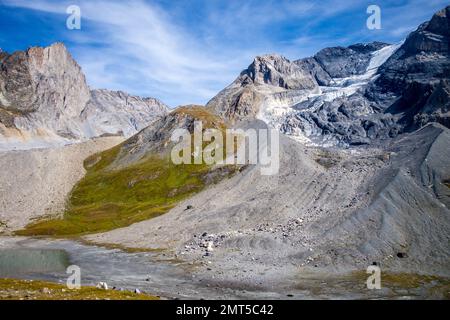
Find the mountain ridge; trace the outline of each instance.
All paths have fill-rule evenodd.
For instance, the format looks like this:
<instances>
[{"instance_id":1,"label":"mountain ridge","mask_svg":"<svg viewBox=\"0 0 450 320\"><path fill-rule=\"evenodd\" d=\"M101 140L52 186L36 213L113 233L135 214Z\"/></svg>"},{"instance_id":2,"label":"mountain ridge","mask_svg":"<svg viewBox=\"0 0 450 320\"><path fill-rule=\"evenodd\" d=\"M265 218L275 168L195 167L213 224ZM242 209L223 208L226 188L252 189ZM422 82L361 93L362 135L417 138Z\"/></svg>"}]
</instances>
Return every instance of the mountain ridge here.
<instances>
[{"instance_id":1,"label":"mountain ridge","mask_svg":"<svg viewBox=\"0 0 450 320\"><path fill-rule=\"evenodd\" d=\"M260 56L228 86L209 101L207 107L232 120L258 118L296 139L317 145L347 147L354 145L365 145L382 142L404 132L411 132L432 121L438 122L449 127L450 112L448 106L450 88L449 35L445 26L450 24L450 5L435 14L429 21L422 24L408 36L404 42L394 45L381 42L375 42L364 44L359 43L345 47L336 47L324 48L313 56L291 61L277 54ZM304 79L311 80L302 86L288 85L297 81L305 83ZM277 60L278 69L272 62Z\"/></svg>"},{"instance_id":2,"label":"mountain ridge","mask_svg":"<svg viewBox=\"0 0 450 320\"><path fill-rule=\"evenodd\" d=\"M167 113L169 108L157 99L135 97L122 92L105 90L91 90L87 84L86 79L81 68L72 57L63 43L56 43L46 48L36 47L29 48L25 51L17 51L11 54L3 52L0 58L0 149L23 149L65 144L105 135L122 135L129 137L143 128L162 115Z\"/></svg>"}]
</instances>

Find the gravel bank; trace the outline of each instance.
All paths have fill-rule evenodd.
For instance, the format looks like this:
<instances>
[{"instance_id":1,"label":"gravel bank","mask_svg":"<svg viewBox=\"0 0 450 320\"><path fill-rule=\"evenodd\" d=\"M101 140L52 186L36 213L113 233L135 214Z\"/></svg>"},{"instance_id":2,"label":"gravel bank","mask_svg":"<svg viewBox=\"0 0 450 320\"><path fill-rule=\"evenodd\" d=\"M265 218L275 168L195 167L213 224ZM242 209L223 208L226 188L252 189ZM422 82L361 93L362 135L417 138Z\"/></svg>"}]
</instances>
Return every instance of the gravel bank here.
<instances>
[{"instance_id":1,"label":"gravel bank","mask_svg":"<svg viewBox=\"0 0 450 320\"><path fill-rule=\"evenodd\" d=\"M104 137L81 143L58 148L0 152L0 200L0 232L8 233L23 227L33 219L48 215L60 214L64 208L66 197L76 183L85 173L83 162L89 155L113 147L124 140L120 137Z\"/></svg>"},{"instance_id":2,"label":"gravel bank","mask_svg":"<svg viewBox=\"0 0 450 320\"><path fill-rule=\"evenodd\" d=\"M93 242L119 244L127 247L166 248L177 258L192 262L192 271L196 278L212 285L263 288L267 289L287 285L303 274L312 272L343 273L355 270L363 270L375 263L384 270L449 276L450 249L449 245L450 213L448 208L449 190L442 182L448 179L450 164L449 148L450 138L449 130L437 125L431 125L415 133L397 140L382 148L361 149L352 151L328 151L305 146L282 136L280 174L273 176L261 176L258 167L251 167L233 177L207 189L180 204L165 215L121 229L86 237Z\"/></svg>"}]
</instances>

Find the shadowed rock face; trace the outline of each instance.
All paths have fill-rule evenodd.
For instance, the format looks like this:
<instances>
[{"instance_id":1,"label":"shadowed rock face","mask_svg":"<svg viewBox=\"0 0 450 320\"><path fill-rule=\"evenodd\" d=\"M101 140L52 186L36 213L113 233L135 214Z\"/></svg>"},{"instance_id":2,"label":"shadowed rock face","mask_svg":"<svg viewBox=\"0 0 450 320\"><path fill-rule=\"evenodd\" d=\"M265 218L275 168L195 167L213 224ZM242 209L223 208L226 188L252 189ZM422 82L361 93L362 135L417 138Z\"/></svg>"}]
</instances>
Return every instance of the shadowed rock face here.
<instances>
[{"instance_id":1,"label":"shadowed rock face","mask_svg":"<svg viewBox=\"0 0 450 320\"><path fill-rule=\"evenodd\" d=\"M331 78L342 78L354 75L359 75L365 73L370 61L372 52L379 50L388 45L384 43L375 42L366 45L362 44L357 44L347 47L335 47L322 49L313 57L325 71L329 74Z\"/></svg>"},{"instance_id":2,"label":"shadowed rock face","mask_svg":"<svg viewBox=\"0 0 450 320\"><path fill-rule=\"evenodd\" d=\"M352 45L351 44L348 48L356 52L363 54L368 54L381 49L389 45L390 44L382 42L376 41L369 43L359 43Z\"/></svg>"},{"instance_id":3,"label":"shadowed rock face","mask_svg":"<svg viewBox=\"0 0 450 320\"><path fill-rule=\"evenodd\" d=\"M23 51L18 51L12 54L0 52L0 143L2 148L8 149L8 142L12 141L19 142L22 148L33 147L33 140L63 141L84 139L98 136L116 134L130 136L147 125L159 116L167 113L168 109L165 105L156 99L133 97L125 93L121 93L104 90L95 90L91 92L81 69L62 43L57 43L45 48L36 47Z\"/></svg>"},{"instance_id":4,"label":"shadowed rock face","mask_svg":"<svg viewBox=\"0 0 450 320\"><path fill-rule=\"evenodd\" d=\"M336 47L326 48L318 52L314 57L310 57L297 60L295 62L301 69L311 74L316 80L319 85L324 86L329 86L332 82L332 78L341 78L350 76L363 74L366 70L369 64L371 58L371 54L376 51L388 46L388 43L376 42L366 44L358 43L345 48L346 47Z\"/></svg>"},{"instance_id":5,"label":"shadowed rock face","mask_svg":"<svg viewBox=\"0 0 450 320\"><path fill-rule=\"evenodd\" d=\"M450 17L450 6L435 14L431 20L422 24L418 29L410 34L402 46L380 69L380 77L376 83L384 89L401 93L404 87L414 82L431 83L437 83L442 79L449 78L450 71L449 50L449 46L450 38L448 28Z\"/></svg>"},{"instance_id":6,"label":"shadowed rock face","mask_svg":"<svg viewBox=\"0 0 450 320\"><path fill-rule=\"evenodd\" d=\"M430 21L423 24L417 29L417 31L411 34L406 41L404 49L409 54L417 54L423 51L429 53L434 52L449 55L450 19L450 7L446 7L434 15Z\"/></svg>"},{"instance_id":7,"label":"shadowed rock face","mask_svg":"<svg viewBox=\"0 0 450 320\"><path fill-rule=\"evenodd\" d=\"M400 116L399 122L408 130L414 130L430 121L436 121L448 127L450 115L448 111L449 99L450 61L449 57L450 53L449 49L450 37L449 29L450 21L450 5L434 15L430 21L423 24L415 31L409 35L402 47L380 68L380 76L375 83L376 87L371 89L377 95L390 94L399 96L399 99L386 110Z\"/></svg>"},{"instance_id":8,"label":"shadowed rock face","mask_svg":"<svg viewBox=\"0 0 450 320\"><path fill-rule=\"evenodd\" d=\"M302 68L302 69L311 74L316 80L318 84L322 86L326 86L330 84L332 80L332 79L328 72L323 69L322 67L314 57L308 57L310 58L299 59L301 60L297 60L294 62Z\"/></svg>"}]
</instances>

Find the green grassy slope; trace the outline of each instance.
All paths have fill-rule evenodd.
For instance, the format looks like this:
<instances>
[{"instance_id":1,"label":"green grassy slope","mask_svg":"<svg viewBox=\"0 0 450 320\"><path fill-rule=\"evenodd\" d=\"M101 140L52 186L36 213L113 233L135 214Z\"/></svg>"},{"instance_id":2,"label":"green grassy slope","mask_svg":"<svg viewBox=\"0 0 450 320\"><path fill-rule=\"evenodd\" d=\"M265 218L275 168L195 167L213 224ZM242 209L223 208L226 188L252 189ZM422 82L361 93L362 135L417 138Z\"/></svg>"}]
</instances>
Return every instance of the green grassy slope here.
<instances>
[{"instance_id":1,"label":"green grassy slope","mask_svg":"<svg viewBox=\"0 0 450 320\"><path fill-rule=\"evenodd\" d=\"M61 218L56 218L32 223L15 234L29 236L43 235L60 236L75 236L101 232L127 226L140 221L152 218L165 213L180 201L201 190L209 183L217 182L221 178L231 175L236 168L228 166L226 170L210 167L205 164L197 165L174 165L167 154L149 154L136 162L120 168L111 165L120 154L123 144L109 150L85 159L86 176L75 186L70 195L66 210ZM223 129L224 125L222 121L201 107L182 108L176 113L183 113L203 121L204 128L215 127ZM222 170L212 182L210 178L213 170Z\"/></svg>"}]
</instances>

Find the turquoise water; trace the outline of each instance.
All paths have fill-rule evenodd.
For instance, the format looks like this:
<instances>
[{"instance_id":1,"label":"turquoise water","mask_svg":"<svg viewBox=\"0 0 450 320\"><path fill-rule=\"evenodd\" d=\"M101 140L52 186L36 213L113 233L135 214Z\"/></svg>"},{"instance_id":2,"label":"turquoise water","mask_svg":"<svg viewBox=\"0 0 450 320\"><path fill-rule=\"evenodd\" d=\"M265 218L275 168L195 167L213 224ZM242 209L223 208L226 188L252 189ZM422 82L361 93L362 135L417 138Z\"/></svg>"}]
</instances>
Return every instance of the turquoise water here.
<instances>
[{"instance_id":1,"label":"turquoise water","mask_svg":"<svg viewBox=\"0 0 450 320\"><path fill-rule=\"evenodd\" d=\"M216 282L212 275L203 279L193 278L189 273L191 266L184 266L178 262L163 259L160 255L150 252L128 253L120 250L91 246L68 240L60 240L0 237L0 278L36 279L66 284L67 277L66 268L69 264L79 266L81 271L81 285L94 286L99 282L106 282L109 286L131 290L138 288L142 291L168 298L195 299L328 299L450 299L450 280L445 278L405 274L397 274L381 273L382 290L368 290L366 286L367 274L363 272L337 276L316 273L308 274L302 273L291 279L277 283L276 287L250 287L242 283L232 283Z\"/></svg>"},{"instance_id":2,"label":"turquoise water","mask_svg":"<svg viewBox=\"0 0 450 320\"><path fill-rule=\"evenodd\" d=\"M19 248L15 249L0 249L0 277L15 276L19 274L55 272L65 271L69 263L69 256L65 250L55 249L38 249Z\"/></svg>"}]
</instances>

